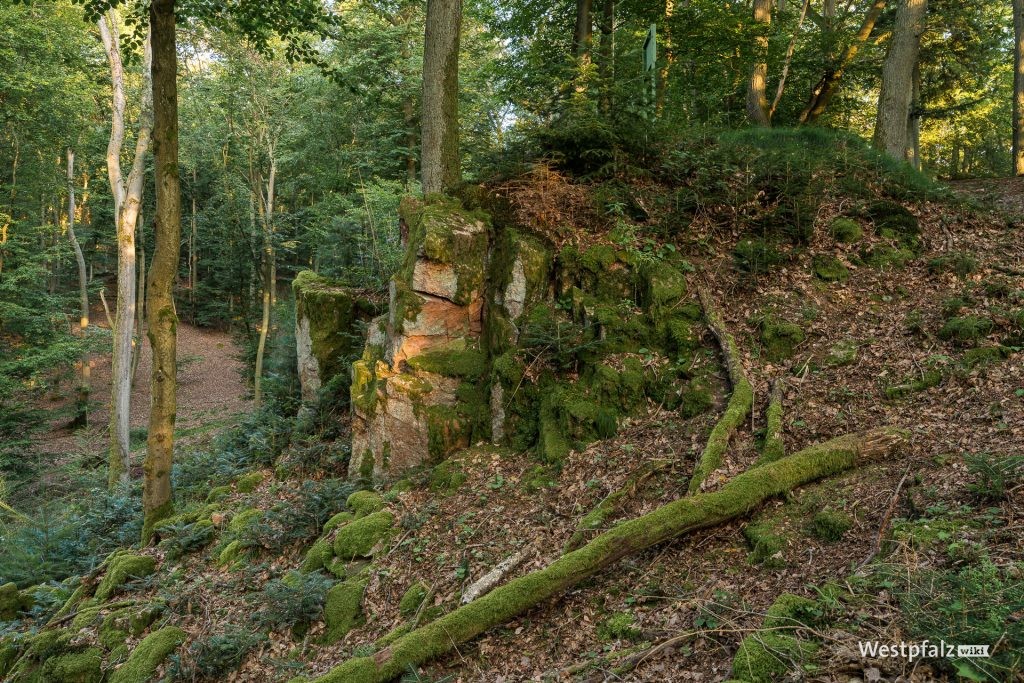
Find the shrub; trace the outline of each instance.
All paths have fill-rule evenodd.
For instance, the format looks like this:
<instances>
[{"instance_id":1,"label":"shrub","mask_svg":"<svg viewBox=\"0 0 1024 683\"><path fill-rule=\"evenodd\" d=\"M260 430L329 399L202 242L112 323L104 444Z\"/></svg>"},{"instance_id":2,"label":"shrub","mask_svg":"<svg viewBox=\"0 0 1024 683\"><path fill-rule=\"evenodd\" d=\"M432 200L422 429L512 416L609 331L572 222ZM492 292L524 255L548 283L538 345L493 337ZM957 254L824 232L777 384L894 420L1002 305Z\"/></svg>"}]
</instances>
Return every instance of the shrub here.
<instances>
[{"instance_id":1,"label":"shrub","mask_svg":"<svg viewBox=\"0 0 1024 683\"><path fill-rule=\"evenodd\" d=\"M762 274L783 263L785 259L774 242L759 238L742 240L736 246L733 253L735 266L740 271L754 275Z\"/></svg>"},{"instance_id":2,"label":"shrub","mask_svg":"<svg viewBox=\"0 0 1024 683\"><path fill-rule=\"evenodd\" d=\"M318 536L322 527L342 506L344 501L357 487L352 483L337 479L303 481L296 491L287 500L277 504L255 519L238 530L237 537L245 547L258 547L275 552L292 545L309 541Z\"/></svg>"},{"instance_id":3,"label":"shrub","mask_svg":"<svg viewBox=\"0 0 1024 683\"><path fill-rule=\"evenodd\" d=\"M254 607L260 607L254 617L254 621L261 629L278 629L307 624L320 618L329 589L334 585L335 581L318 572L313 572L306 574L293 570L281 578L268 581L262 592L249 597Z\"/></svg>"},{"instance_id":4,"label":"shrub","mask_svg":"<svg viewBox=\"0 0 1024 683\"><path fill-rule=\"evenodd\" d=\"M250 629L234 628L225 632L197 639L190 643L183 653L171 655L168 673L171 680L180 681L209 680L220 681L225 680L228 674L239 666L248 653L266 639L265 634L255 633Z\"/></svg>"}]
</instances>

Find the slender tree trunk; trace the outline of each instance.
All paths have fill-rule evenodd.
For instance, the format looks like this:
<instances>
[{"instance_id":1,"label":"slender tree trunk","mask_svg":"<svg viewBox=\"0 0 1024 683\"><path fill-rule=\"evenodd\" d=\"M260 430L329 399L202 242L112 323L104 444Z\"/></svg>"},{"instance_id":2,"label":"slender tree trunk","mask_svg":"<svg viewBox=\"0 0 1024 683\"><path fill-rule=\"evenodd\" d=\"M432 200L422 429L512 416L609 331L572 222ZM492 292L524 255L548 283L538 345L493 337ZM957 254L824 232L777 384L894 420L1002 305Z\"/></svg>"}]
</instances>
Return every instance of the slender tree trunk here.
<instances>
[{"instance_id":1,"label":"slender tree trunk","mask_svg":"<svg viewBox=\"0 0 1024 683\"><path fill-rule=\"evenodd\" d=\"M670 70L675 61L674 50L674 44L672 38L671 21L674 10L674 0L666 0L664 11L661 31L663 52L665 56L663 66L658 72L658 76L656 84L656 111L659 117L663 113L668 90Z\"/></svg>"},{"instance_id":2,"label":"slender tree trunk","mask_svg":"<svg viewBox=\"0 0 1024 683\"><path fill-rule=\"evenodd\" d=\"M154 524L173 513L171 478L176 410L176 328L178 320L175 310L173 292L180 256L181 204L178 154L177 67L174 0L152 0L150 7L153 57L152 70L154 105L154 150L156 183L155 250L150 269L147 293L148 334L152 350L151 407L144 472L143 499L144 524L142 534L143 543L148 543L152 537Z\"/></svg>"},{"instance_id":3,"label":"slender tree trunk","mask_svg":"<svg viewBox=\"0 0 1024 683\"><path fill-rule=\"evenodd\" d=\"M196 314L197 294L196 290L197 284L197 234L198 230L197 226L196 177L196 168L192 169L191 208L190 225L191 229L189 239L189 297L191 309L191 319L194 325L196 321Z\"/></svg>"},{"instance_id":4,"label":"slender tree trunk","mask_svg":"<svg viewBox=\"0 0 1024 683\"><path fill-rule=\"evenodd\" d=\"M792 60L795 51L796 43L811 0L803 0L800 16L796 27L787 49L783 67L777 88L775 97L768 112L768 119L771 121L781 101Z\"/></svg>"},{"instance_id":5,"label":"slender tree trunk","mask_svg":"<svg viewBox=\"0 0 1024 683\"><path fill-rule=\"evenodd\" d=\"M276 175L276 162L271 151L270 171L265 193L260 202L260 211L264 237L263 256L264 283L262 299L262 317L255 365L254 382L254 403L259 408L262 398L262 379L265 351L271 323L271 312L273 304L273 289L275 285L276 270L274 266L273 225L274 198Z\"/></svg>"},{"instance_id":6,"label":"slender tree trunk","mask_svg":"<svg viewBox=\"0 0 1024 683\"><path fill-rule=\"evenodd\" d=\"M757 126L770 126L769 106L766 93L767 77L768 30L771 22L771 0L753 0L753 17L758 33L755 39L754 47L755 59L748 85L747 94L747 112L750 123Z\"/></svg>"},{"instance_id":7,"label":"slender tree trunk","mask_svg":"<svg viewBox=\"0 0 1024 683\"><path fill-rule=\"evenodd\" d=\"M610 116L613 105L614 69L615 50L614 35L616 5L615 0L603 0L600 27L599 61L598 65L600 85L600 105L602 113L606 116Z\"/></svg>"},{"instance_id":8,"label":"slender tree trunk","mask_svg":"<svg viewBox=\"0 0 1024 683\"><path fill-rule=\"evenodd\" d=\"M922 105L921 98L921 76L920 63L914 66L912 80L913 84L910 110L907 122L907 141L906 156L911 165L917 170L921 170L920 135L920 125Z\"/></svg>"},{"instance_id":9,"label":"slender tree trunk","mask_svg":"<svg viewBox=\"0 0 1024 683\"><path fill-rule=\"evenodd\" d=\"M135 234L144 189L145 159L150 143L152 127L152 91L149 72L152 55L148 38L145 45L143 71L142 101L139 130L132 167L126 181L122 176L120 164L124 133L125 98L123 65L121 60L117 16L110 10L98 23L111 71L113 89L112 122L106 160L109 180L114 198L118 256L117 295L113 334L112 373L108 483L111 488L128 480L130 468L130 408L133 356L133 331L136 303L135 278Z\"/></svg>"},{"instance_id":10,"label":"slender tree trunk","mask_svg":"<svg viewBox=\"0 0 1024 683\"><path fill-rule=\"evenodd\" d=\"M76 260L78 272L80 304L80 333L83 338L87 335L89 322L88 276L84 255L75 232L75 223L76 211L74 177L74 151L70 147L66 150L68 199L68 235ZM88 350L84 350L80 361L81 365L77 412L75 423L84 426L88 425L88 401L91 388L91 370Z\"/></svg>"},{"instance_id":11,"label":"slender tree trunk","mask_svg":"<svg viewBox=\"0 0 1024 683\"><path fill-rule=\"evenodd\" d=\"M913 93L913 73L917 64L921 34L923 33L928 0L901 0L896 13L896 22L883 69L874 137L875 147L898 159L905 159L907 155L907 131Z\"/></svg>"},{"instance_id":12,"label":"slender tree trunk","mask_svg":"<svg viewBox=\"0 0 1024 683\"><path fill-rule=\"evenodd\" d=\"M134 388L144 344L146 275L146 258L143 215L140 211L136 228L136 237L138 269L136 292L136 311L132 344L132 358L130 384Z\"/></svg>"},{"instance_id":13,"label":"slender tree trunk","mask_svg":"<svg viewBox=\"0 0 1024 683\"><path fill-rule=\"evenodd\" d=\"M458 79L459 49L462 15L462 0L428 0L424 43L421 154L421 166L423 191L425 195L445 192L453 188L461 179L458 132Z\"/></svg>"},{"instance_id":14,"label":"slender tree trunk","mask_svg":"<svg viewBox=\"0 0 1024 683\"><path fill-rule=\"evenodd\" d=\"M1018 176L1024 175L1024 0L1013 0L1014 30L1014 84L1013 107L1013 155L1014 174Z\"/></svg>"},{"instance_id":15,"label":"slender tree trunk","mask_svg":"<svg viewBox=\"0 0 1024 683\"><path fill-rule=\"evenodd\" d=\"M856 56L859 50L868 39L877 21L887 4L887 0L874 0L865 17L858 32L851 43L843 52L835 64L827 69L812 91L811 97L800 117L800 123L813 123L823 114L840 85L841 81L846 69Z\"/></svg>"}]
</instances>

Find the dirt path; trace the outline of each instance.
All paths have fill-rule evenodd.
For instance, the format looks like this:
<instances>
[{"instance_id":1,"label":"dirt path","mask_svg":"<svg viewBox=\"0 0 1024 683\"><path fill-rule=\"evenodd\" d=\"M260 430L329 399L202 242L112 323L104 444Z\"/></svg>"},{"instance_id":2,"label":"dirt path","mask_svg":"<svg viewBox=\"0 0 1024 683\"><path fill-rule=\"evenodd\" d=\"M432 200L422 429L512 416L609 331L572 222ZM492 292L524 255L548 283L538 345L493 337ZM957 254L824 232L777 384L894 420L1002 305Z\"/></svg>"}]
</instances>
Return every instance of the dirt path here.
<instances>
[{"instance_id":1,"label":"dirt path","mask_svg":"<svg viewBox=\"0 0 1024 683\"><path fill-rule=\"evenodd\" d=\"M196 428L222 425L249 408L248 389L243 375L244 365L238 358L239 351L228 333L195 327L182 322L178 326L178 398L177 431L183 435ZM99 454L106 450L108 442L109 403L111 392L111 355L107 353L92 358L92 393L88 427L75 431L68 429L66 419L54 424L54 430L40 435L38 446L41 451L59 454ZM136 436L133 440L133 453L141 461L143 450L139 443L145 436L137 431L147 427L150 400L149 377L152 365L152 356L148 341L143 338L143 349L133 386L130 425ZM93 313L93 320L100 321L99 327L108 328L101 309ZM50 407L61 407L59 403Z\"/></svg>"}]
</instances>

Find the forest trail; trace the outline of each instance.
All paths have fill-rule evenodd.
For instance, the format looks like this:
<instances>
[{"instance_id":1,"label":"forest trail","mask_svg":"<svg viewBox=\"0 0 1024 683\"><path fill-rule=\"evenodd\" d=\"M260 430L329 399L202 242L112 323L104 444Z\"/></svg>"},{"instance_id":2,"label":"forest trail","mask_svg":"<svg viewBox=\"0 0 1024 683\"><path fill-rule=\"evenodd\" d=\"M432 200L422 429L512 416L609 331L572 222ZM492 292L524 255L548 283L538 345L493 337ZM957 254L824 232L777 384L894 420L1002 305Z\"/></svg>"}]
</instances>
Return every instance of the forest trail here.
<instances>
[{"instance_id":1,"label":"forest trail","mask_svg":"<svg viewBox=\"0 0 1024 683\"><path fill-rule=\"evenodd\" d=\"M178 398L177 431L182 437L199 428L204 432L223 425L249 408L248 388L244 379L244 364L238 356L240 351L229 333L178 322ZM109 407L111 383L111 353L92 355L92 390L87 428L75 431L68 428L68 419L66 415L54 423L51 430L40 434L38 444L42 450L63 455L71 453L96 454L104 453L108 444ZM147 427L150 401L149 379L152 355L148 340L142 338L143 347L132 392L130 426L132 430L133 469L141 466L141 447L144 443L144 435L139 432ZM93 311L93 320L99 328L110 329L101 308Z\"/></svg>"}]
</instances>

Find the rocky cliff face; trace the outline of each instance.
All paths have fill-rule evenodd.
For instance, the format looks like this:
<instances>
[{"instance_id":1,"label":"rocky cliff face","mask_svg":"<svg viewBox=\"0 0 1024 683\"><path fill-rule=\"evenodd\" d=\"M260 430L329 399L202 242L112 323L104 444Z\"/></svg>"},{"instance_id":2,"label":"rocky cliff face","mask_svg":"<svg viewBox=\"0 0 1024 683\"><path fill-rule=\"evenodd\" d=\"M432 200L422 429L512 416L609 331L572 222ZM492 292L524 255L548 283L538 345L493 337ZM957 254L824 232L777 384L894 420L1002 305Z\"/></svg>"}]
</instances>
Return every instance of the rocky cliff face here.
<instances>
[{"instance_id":1,"label":"rocky cliff face","mask_svg":"<svg viewBox=\"0 0 1024 683\"><path fill-rule=\"evenodd\" d=\"M409 227L405 263L391 282L388 312L372 320L361 358L352 364L351 397L353 416L350 476L392 482L417 466L436 463L484 439L519 449L535 448L542 466L557 467L569 449L615 433L620 419L651 401L692 414L708 406L706 382L692 372L691 354L700 342L690 327L701 315L688 298L684 272L686 264L649 256L628 240L560 248L519 226L495 226L484 212L467 210L455 200L410 201L403 202L402 217Z\"/></svg>"}]
</instances>

